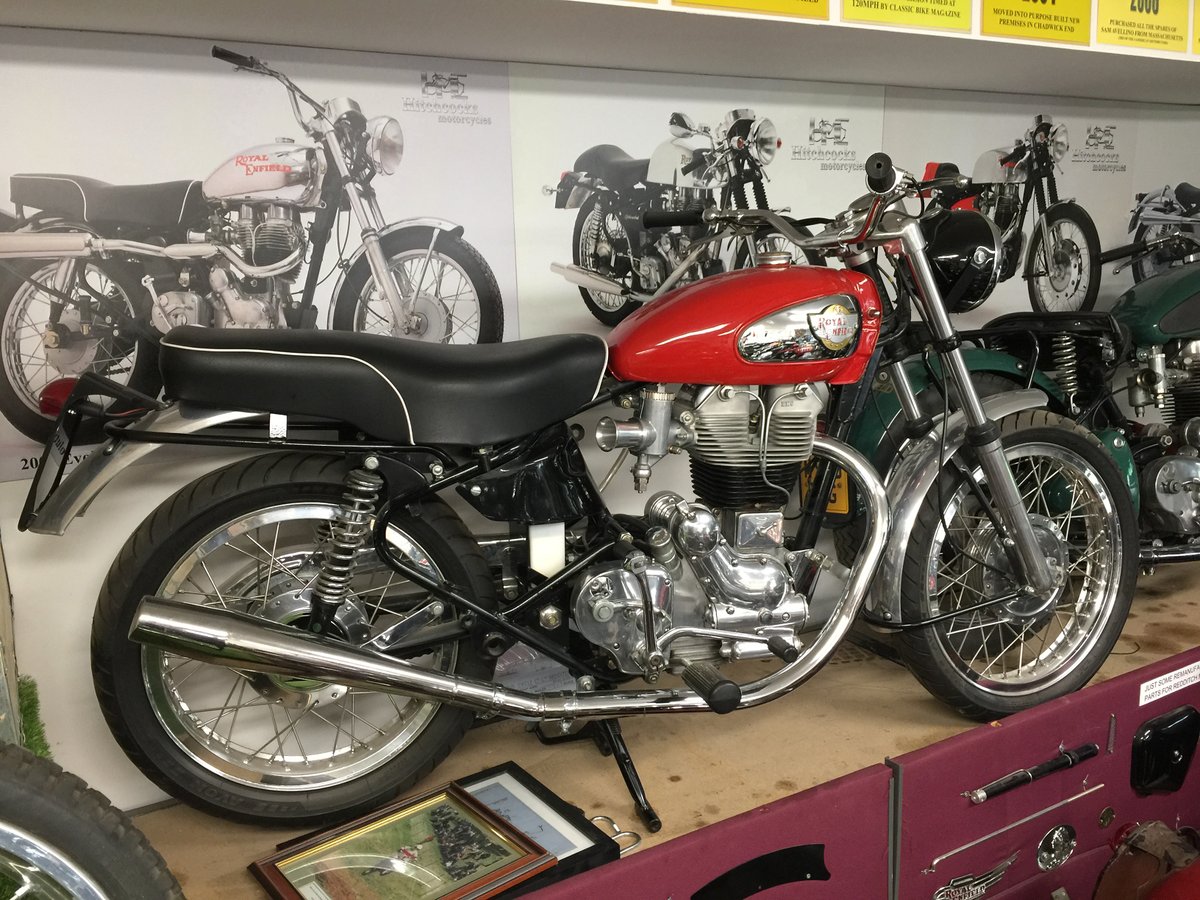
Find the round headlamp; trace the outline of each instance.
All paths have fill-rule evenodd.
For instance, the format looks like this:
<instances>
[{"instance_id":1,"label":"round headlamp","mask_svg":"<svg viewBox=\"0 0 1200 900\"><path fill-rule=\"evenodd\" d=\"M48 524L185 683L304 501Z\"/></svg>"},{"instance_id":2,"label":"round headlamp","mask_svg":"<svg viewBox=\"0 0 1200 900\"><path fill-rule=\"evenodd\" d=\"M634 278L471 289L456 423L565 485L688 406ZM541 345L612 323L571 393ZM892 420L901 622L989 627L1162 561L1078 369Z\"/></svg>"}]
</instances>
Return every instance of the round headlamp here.
<instances>
[{"instance_id":1,"label":"round headlamp","mask_svg":"<svg viewBox=\"0 0 1200 900\"><path fill-rule=\"evenodd\" d=\"M937 283L948 312L961 313L975 309L987 299L997 282L1003 257L1001 236L993 220L974 210L944 210L940 213L922 218L921 227L927 242L927 254Z\"/></svg>"},{"instance_id":2,"label":"round headlamp","mask_svg":"<svg viewBox=\"0 0 1200 900\"><path fill-rule=\"evenodd\" d=\"M766 118L756 120L750 131L750 153L763 165L770 164L783 144L771 119Z\"/></svg>"},{"instance_id":3,"label":"round headlamp","mask_svg":"<svg viewBox=\"0 0 1200 900\"><path fill-rule=\"evenodd\" d=\"M1049 148L1052 159L1056 162L1061 162L1066 156L1069 151L1069 133L1066 125L1061 123L1053 126L1048 136Z\"/></svg>"},{"instance_id":4,"label":"round headlamp","mask_svg":"<svg viewBox=\"0 0 1200 900\"><path fill-rule=\"evenodd\" d=\"M380 174L389 175L397 171L404 152L404 141L402 129L398 121L392 117L382 116L369 120L366 127L367 141L367 152Z\"/></svg>"}]
</instances>

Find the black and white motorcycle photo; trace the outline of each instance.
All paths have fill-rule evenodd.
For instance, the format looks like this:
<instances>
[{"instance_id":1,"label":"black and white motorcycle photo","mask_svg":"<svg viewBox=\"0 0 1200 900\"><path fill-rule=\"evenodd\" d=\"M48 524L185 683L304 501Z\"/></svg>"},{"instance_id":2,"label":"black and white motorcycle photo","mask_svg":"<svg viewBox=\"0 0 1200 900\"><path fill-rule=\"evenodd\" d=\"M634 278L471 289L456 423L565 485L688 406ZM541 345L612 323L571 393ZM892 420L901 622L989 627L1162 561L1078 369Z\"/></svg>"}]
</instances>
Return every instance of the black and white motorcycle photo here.
<instances>
[{"instance_id":1,"label":"black and white motorcycle photo","mask_svg":"<svg viewBox=\"0 0 1200 900\"><path fill-rule=\"evenodd\" d=\"M1180 182L1174 187L1168 184L1155 191L1137 194L1128 229L1134 236L1134 243L1128 247L1134 254L1131 260L1117 268L1132 264L1134 282L1139 282L1178 266L1200 261L1200 189L1187 182Z\"/></svg>"},{"instance_id":2,"label":"black and white motorcycle photo","mask_svg":"<svg viewBox=\"0 0 1200 900\"><path fill-rule=\"evenodd\" d=\"M280 138L235 153L203 180L119 185L73 174L13 174L10 198L16 213L0 215L0 412L25 437L42 442L51 433L56 413L81 376L90 372L130 388L131 398L111 411L136 407L158 394L158 340L177 325L280 329L324 327L439 343L468 344L501 341L504 317L500 290L491 267L455 222L430 215L391 220L380 206L373 179L395 173L405 154L404 132L396 118L384 115L368 118L355 100L343 96L319 103L282 72L255 58L214 46L211 55L241 71L274 79L284 86L303 139ZM327 321L318 323L317 287L334 277Z\"/></svg>"},{"instance_id":3,"label":"black and white motorcycle photo","mask_svg":"<svg viewBox=\"0 0 1200 900\"><path fill-rule=\"evenodd\" d=\"M749 241L716 228L691 225L668 231L644 229L641 216L646 212L678 213L689 219L696 210L708 207L768 209L766 168L775 158L783 143L773 122L744 107L729 111L718 128L701 125L683 112L671 113L668 123L671 139L661 142L649 158L635 159L615 144L599 144L583 152L555 186L546 186L544 193L554 196L556 209L578 209L571 241L572 264L553 263L550 269L578 287L588 311L604 325L615 326L637 308L674 287L713 274L754 264L760 252L794 252L791 243L767 232ZM819 256L805 257L812 264L824 264Z\"/></svg>"}]
</instances>

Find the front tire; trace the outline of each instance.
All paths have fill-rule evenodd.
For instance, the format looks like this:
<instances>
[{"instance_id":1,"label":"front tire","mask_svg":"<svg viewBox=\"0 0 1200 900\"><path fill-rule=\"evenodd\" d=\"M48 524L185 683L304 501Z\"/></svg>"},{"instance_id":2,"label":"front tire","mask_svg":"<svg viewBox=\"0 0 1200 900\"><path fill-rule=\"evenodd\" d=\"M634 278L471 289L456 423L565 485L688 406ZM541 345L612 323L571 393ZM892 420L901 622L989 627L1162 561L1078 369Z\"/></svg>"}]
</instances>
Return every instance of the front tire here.
<instances>
[{"instance_id":1,"label":"front tire","mask_svg":"<svg viewBox=\"0 0 1200 900\"><path fill-rule=\"evenodd\" d=\"M826 263L825 258L813 250L802 250L782 235L765 226L754 235L754 247L755 255L767 252L786 252L792 256L793 263L824 267ZM755 264L751 256L750 249L747 239L739 239L734 259L734 269L748 268ZM812 232L807 226L796 224L793 220L793 225L802 236L812 237Z\"/></svg>"},{"instance_id":2,"label":"front tire","mask_svg":"<svg viewBox=\"0 0 1200 900\"><path fill-rule=\"evenodd\" d=\"M46 338L53 305L59 302L24 278L43 284L51 284L57 261L33 260L16 262L11 270L0 270L0 413L32 442L44 443L54 431L55 417L43 414L38 406L41 393L51 382L92 372L154 397L161 388L155 341L137 335L136 324L150 325L149 297L132 268L116 260L78 263L85 267L81 277L96 295L103 297L106 308L76 282L69 293L77 302L63 310L58 321L60 346L48 348ZM102 422L93 419L82 422L76 434L76 444L91 443L103 438ZM93 337L81 339L82 325L87 324Z\"/></svg>"},{"instance_id":3,"label":"front tire","mask_svg":"<svg viewBox=\"0 0 1200 900\"><path fill-rule=\"evenodd\" d=\"M107 798L49 760L42 759L15 745L0 746L0 898L23 897L57 900L182 900L183 893L163 860L125 814L114 807Z\"/></svg>"},{"instance_id":4,"label":"front tire","mask_svg":"<svg viewBox=\"0 0 1200 900\"><path fill-rule=\"evenodd\" d=\"M1079 689L1095 675L1116 642L1129 611L1138 565L1136 516L1128 490L1103 445L1087 430L1054 413L1040 410L1009 416L999 422L1007 458L1043 549L1060 560L1066 578L1047 596L1018 598L901 634L897 648L908 668L931 693L969 718L984 720L1004 716ZM1017 591L1001 541L961 472L949 464L928 492L910 537L902 572L901 610L905 623L945 614ZM986 494L983 471L966 466Z\"/></svg>"},{"instance_id":5,"label":"front tire","mask_svg":"<svg viewBox=\"0 0 1200 900\"><path fill-rule=\"evenodd\" d=\"M365 252L350 267L333 302L332 329L380 334L435 343L458 344L493 343L503 339L504 317L502 298L494 274L483 257L471 244L446 230L436 234L433 228L421 226L401 229L381 235L381 246L402 295L406 298L416 291L416 322L407 333L396 321L390 304L377 284Z\"/></svg>"},{"instance_id":6,"label":"front tire","mask_svg":"<svg viewBox=\"0 0 1200 900\"><path fill-rule=\"evenodd\" d=\"M1165 272L1182 263L1177 259L1163 259L1156 251L1136 260L1132 266L1135 283ZM1188 225L1140 225L1135 234L1135 242L1148 241L1174 233L1195 237L1196 233L1194 226Z\"/></svg>"},{"instance_id":7,"label":"front tire","mask_svg":"<svg viewBox=\"0 0 1200 900\"><path fill-rule=\"evenodd\" d=\"M1026 272L1027 286L1032 308L1040 312L1088 311L1094 308L1098 295L1101 275L1100 246L1097 230L1089 214L1077 204L1066 202L1054 205L1044 216L1046 229L1049 233L1051 246L1047 255L1042 218L1035 223L1027 254Z\"/></svg>"},{"instance_id":8,"label":"front tire","mask_svg":"<svg viewBox=\"0 0 1200 900\"><path fill-rule=\"evenodd\" d=\"M338 506L347 464L340 458L281 453L240 462L193 482L159 507L131 536L110 570L99 599L92 630L93 672L98 699L112 732L130 759L163 790L201 809L245 822L296 825L353 817L389 799L428 773L459 741L475 717L469 710L296 677L268 676L212 665L132 643L126 635L142 597L153 595L221 607L304 629L310 602L307 586L315 575L314 549ZM399 518L388 539L400 551L486 605L494 603L494 589L480 550L451 509L434 500ZM337 619L344 640L361 643L423 604L428 594L401 578L365 549ZM491 670L466 639L408 661L442 672L489 678Z\"/></svg>"}]
</instances>

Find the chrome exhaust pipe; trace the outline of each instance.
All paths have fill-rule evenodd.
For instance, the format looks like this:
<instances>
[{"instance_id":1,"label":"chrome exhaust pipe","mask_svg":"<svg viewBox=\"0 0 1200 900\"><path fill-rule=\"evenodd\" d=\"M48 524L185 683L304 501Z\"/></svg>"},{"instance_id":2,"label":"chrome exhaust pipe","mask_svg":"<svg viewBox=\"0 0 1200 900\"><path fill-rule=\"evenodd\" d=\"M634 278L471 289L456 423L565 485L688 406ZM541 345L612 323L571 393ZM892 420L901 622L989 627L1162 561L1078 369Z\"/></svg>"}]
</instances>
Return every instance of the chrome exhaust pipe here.
<instances>
[{"instance_id":1,"label":"chrome exhaust pipe","mask_svg":"<svg viewBox=\"0 0 1200 900\"><path fill-rule=\"evenodd\" d=\"M369 690L397 693L519 719L544 720L626 716L653 713L709 711L708 703L696 693L682 688L532 694L477 679L431 671L362 647L339 643L244 614L157 597L145 597L136 613L129 633L130 639L168 652L235 669L317 679ZM887 494L878 476L862 454L839 442L818 435L814 450L848 471L858 483L870 517L866 542L835 610L809 646L795 660L756 682L743 686L739 709L757 706L783 696L813 676L832 655L852 625L865 598L884 550L890 524Z\"/></svg>"},{"instance_id":2,"label":"chrome exhaust pipe","mask_svg":"<svg viewBox=\"0 0 1200 900\"><path fill-rule=\"evenodd\" d=\"M0 234L0 259L12 259L21 258L46 259L84 257L92 254L91 244L92 236L86 233L72 232L63 233L51 232L16 232Z\"/></svg>"},{"instance_id":3,"label":"chrome exhaust pipe","mask_svg":"<svg viewBox=\"0 0 1200 900\"><path fill-rule=\"evenodd\" d=\"M618 294L623 296L631 294L625 286L617 282L573 264L552 263L550 267L551 271L573 284L593 291Z\"/></svg>"}]
</instances>

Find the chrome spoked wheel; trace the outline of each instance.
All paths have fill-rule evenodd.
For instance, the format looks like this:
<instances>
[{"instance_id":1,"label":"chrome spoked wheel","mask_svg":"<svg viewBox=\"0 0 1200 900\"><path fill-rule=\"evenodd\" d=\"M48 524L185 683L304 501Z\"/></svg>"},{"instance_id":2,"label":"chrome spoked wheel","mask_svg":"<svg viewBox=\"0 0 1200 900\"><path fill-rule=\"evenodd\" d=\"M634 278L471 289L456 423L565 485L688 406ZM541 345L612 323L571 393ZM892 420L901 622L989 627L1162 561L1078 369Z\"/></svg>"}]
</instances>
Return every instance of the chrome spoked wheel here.
<instances>
[{"instance_id":1,"label":"chrome spoked wheel","mask_svg":"<svg viewBox=\"0 0 1200 900\"><path fill-rule=\"evenodd\" d=\"M1110 548L1122 541L1112 496L1084 461L1062 448L1048 445L1023 445L1007 453L1040 547L1058 574L1059 585L1046 596L1022 596L1000 536L966 483L948 500L929 555L930 610L935 616L1013 595L1010 600L953 619L935 628L944 657L968 680L987 693L1018 695L1039 691L1064 678L1086 660L1115 604L1116 581L1112 578ZM983 480L979 470L972 477Z\"/></svg>"},{"instance_id":2,"label":"chrome spoked wheel","mask_svg":"<svg viewBox=\"0 0 1200 900\"><path fill-rule=\"evenodd\" d=\"M1095 305L1100 282L1099 241L1094 224L1086 212L1075 204L1064 203L1051 208L1034 226L1026 274L1031 302L1034 309L1045 312L1090 310Z\"/></svg>"},{"instance_id":3,"label":"chrome spoked wheel","mask_svg":"<svg viewBox=\"0 0 1200 900\"><path fill-rule=\"evenodd\" d=\"M58 849L36 836L7 823L0 821L0 897L13 900L24 898L40 900L110 900L110 895L106 894L81 868Z\"/></svg>"},{"instance_id":4,"label":"chrome spoked wheel","mask_svg":"<svg viewBox=\"0 0 1200 900\"><path fill-rule=\"evenodd\" d=\"M429 723L440 705L315 680L242 672L147 648L142 650L145 687L159 721L178 747L197 763L231 781L278 790L304 791L344 783L361 777L402 752ZM337 507L332 504L280 504L225 525L204 538L178 563L161 587L160 595L304 628L311 606L311 589L318 570L314 552ZM349 600L335 619L342 638L360 644L395 622L427 595L376 561L373 551L361 552ZM434 575L439 574L424 550L394 528L389 536L399 551ZM410 662L445 672L454 667L454 649L445 647Z\"/></svg>"},{"instance_id":5,"label":"chrome spoked wheel","mask_svg":"<svg viewBox=\"0 0 1200 900\"><path fill-rule=\"evenodd\" d=\"M1200 259L1200 249L1191 243L1195 235L1195 227L1187 225L1160 224L1139 227L1136 237L1137 241L1150 242L1164 238L1177 238L1175 241L1137 259L1133 263L1133 272L1136 282L1164 273L1177 266L1194 262Z\"/></svg>"},{"instance_id":6,"label":"chrome spoked wheel","mask_svg":"<svg viewBox=\"0 0 1200 900\"><path fill-rule=\"evenodd\" d=\"M399 336L432 343L472 344L478 342L481 328L479 295L476 287L466 270L449 256L436 251L429 255L419 250L411 250L392 257L388 264L403 297L415 297L414 318L406 334L398 327L390 304L373 279L365 286L359 296L354 318L354 330L359 332Z\"/></svg>"},{"instance_id":7,"label":"chrome spoked wheel","mask_svg":"<svg viewBox=\"0 0 1200 900\"><path fill-rule=\"evenodd\" d=\"M1019 414L1002 421L1005 452L1040 550L1056 576L1054 588L1037 594L1028 590L998 519L989 514L990 492L982 469L948 466L928 492L910 538L903 572L901 609L906 623L937 618L935 623L905 633L900 643L906 664L931 692L972 718L991 718L1013 712L1081 687L1097 672L1123 628L1136 576L1136 512L1118 469L1096 439L1073 422L1045 412Z\"/></svg>"},{"instance_id":8,"label":"chrome spoked wheel","mask_svg":"<svg viewBox=\"0 0 1200 900\"><path fill-rule=\"evenodd\" d=\"M634 282L630 258L630 241L625 228L616 212L593 196L581 206L575 222L573 237L573 261L577 265L632 290ZM581 286L579 290L586 307L597 320L608 326L614 326L643 304L627 294L590 289Z\"/></svg>"}]
</instances>

